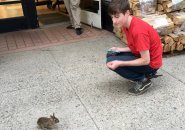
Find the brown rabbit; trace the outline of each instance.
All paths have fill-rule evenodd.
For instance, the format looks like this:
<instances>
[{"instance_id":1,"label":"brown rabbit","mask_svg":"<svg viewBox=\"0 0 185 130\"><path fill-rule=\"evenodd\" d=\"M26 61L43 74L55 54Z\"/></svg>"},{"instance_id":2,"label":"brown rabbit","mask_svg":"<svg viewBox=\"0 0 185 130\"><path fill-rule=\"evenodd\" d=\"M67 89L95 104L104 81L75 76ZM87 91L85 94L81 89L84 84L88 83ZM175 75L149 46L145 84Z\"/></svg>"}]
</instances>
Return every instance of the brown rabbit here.
<instances>
[{"instance_id":1,"label":"brown rabbit","mask_svg":"<svg viewBox=\"0 0 185 130\"><path fill-rule=\"evenodd\" d=\"M59 123L59 119L55 117L54 112L52 117L52 115L50 115L50 118L44 117L40 117L37 122L38 126L42 129L52 129L52 126L57 123Z\"/></svg>"}]
</instances>

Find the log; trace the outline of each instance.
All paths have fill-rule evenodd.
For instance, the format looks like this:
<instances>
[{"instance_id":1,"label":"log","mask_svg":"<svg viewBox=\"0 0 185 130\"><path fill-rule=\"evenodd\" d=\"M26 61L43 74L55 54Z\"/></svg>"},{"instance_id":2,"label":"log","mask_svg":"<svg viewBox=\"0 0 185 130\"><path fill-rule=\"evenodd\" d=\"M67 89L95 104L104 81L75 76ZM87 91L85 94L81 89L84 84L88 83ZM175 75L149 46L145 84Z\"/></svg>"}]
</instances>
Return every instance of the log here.
<instances>
[{"instance_id":1,"label":"log","mask_svg":"<svg viewBox=\"0 0 185 130\"><path fill-rule=\"evenodd\" d=\"M176 50L178 51L182 51L184 49L183 44L182 44L179 42L177 42Z\"/></svg>"},{"instance_id":2,"label":"log","mask_svg":"<svg viewBox=\"0 0 185 130\"><path fill-rule=\"evenodd\" d=\"M176 48L176 43L170 35L169 36L165 35L167 36L164 36L164 42L166 46L167 44L167 48L165 48L166 50L164 51L169 51L169 48L172 53Z\"/></svg>"},{"instance_id":3,"label":"log","mask_svg":"<svg viewBox=\"0 0 185 130\"><path fill-rule=\"evenodd\" d=\"M170 36L165 36L164 39L165 44L169 44L169 46L172 46L174 43L173 37L172 39Z\"/></svg>"},{"instance_id":4,"label":"log","mask_svg":"<svg viewBox=\"0 0 185 130\"><path fill-rule=\"evenodd\" d=\"M184 45L185 45L185 33L184 35L180 35L179 38L179 42Z\"/></svg>"},{"instance_id":5,"label":"log","mask_svg":"<svg viewBox=\"0 0 185 130\"><path fill-rule=\"evenodd\" d=\"M178 42L180 42L177 44L181 44L185 45L185 32L181 32L183 31L175 33L175 35L178 35L178 40L179 38Z\"/></svg>"},{"instance_id":6,"label":"log","mask_svg":"<svg viewBox=\"0 0 185 130\"><path fill-rule=\"evenodd\" d=\"M174 41L174 43L171 47L170 49L172 53L175 49L176 51L176 43Z\"/></svg>"},{"instance_id":7,"label":"log","mask_svg":"<svg viewBox=\"0 0 185 130\"><path fill-rule=\"evenodd\" d=\"M169 45L170 44L164 44L163 51L164 53L172 51L171 50L171 49Z\"/></svg>"},{"instance_id":8,"label":"log","mask_svg":"<svg viewBox=\"0 0 185 130\"><path fill-rule=\"evenodd\" d=\"M174 42L178 42L179 40L179 36L177 34L171 33L169 35L173 40Z\"/></svg>"},{"instance_id":9,"label":"log","mask_svg":"<svg viewBox=\"0 0 185 130\"><path fill-rule=\"evenodd\" d=\"M173 12L175 13L171 13L168 15L172 20L175 25L182 25L183 23L184 21L185 23L185 12Z\"/></svg>"}]
</instances>

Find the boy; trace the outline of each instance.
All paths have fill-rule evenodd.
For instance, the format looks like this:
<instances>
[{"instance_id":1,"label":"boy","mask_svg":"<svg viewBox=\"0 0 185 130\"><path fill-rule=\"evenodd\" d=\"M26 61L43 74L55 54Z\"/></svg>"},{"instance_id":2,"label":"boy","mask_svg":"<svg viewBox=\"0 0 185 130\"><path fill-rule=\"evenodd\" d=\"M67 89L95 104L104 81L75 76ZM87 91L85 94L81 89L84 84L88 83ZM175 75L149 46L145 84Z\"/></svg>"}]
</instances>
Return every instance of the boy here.
<instances>
[{"instance_id":1,"label":"boy","mask_svg":"<svg viewBox=\"0 0 185 130\"><path fill-rule=\"evenodd\" d=\"M128 43L128 47L124 48L113 47L109 49L115 52L108 52L107 57L107 62L106 64L108 68L114 71L123 77L130 80L135 81L136 85L130 89L128 90L128 94L139 95L143 93L152 86L152 83L150 79L151 78L153 78L149 76L155 76L155 75L157 71L162 65L162 46L159 35L158 34L150 25L136 17L130 15L130 8L129 1L127 0L112 0L109 5L109 7L108 11L112 18L113 23L115 26L119 26L123 27L123 31L126 35L126 36Z\"/></svg>"}]
</instances>

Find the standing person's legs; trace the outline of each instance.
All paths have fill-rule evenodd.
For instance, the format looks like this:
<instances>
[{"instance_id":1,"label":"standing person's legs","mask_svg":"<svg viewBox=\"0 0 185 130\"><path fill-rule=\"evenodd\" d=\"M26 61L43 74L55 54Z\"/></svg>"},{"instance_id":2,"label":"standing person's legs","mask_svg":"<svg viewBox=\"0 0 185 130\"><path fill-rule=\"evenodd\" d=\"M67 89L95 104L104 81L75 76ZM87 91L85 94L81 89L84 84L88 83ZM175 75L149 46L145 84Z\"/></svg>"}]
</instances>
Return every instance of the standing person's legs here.
<instances>
[{"instance_id":1,"label":"standing person's legs","mask_svg":"<svg viewBox=\"0 0 185 130\"><path fill-rule=\"evenodd\" d=\"M73 22L75 29L78 28L82 27L81 26L80 20L81 18L81 10L79 6L80 4L80 0L69 0L70 2L70 8L72 15Z\"/></svg>"},{"instance_id":2,"label":"standing person's legs","mask_svg":"<svg viewBox=\"0 0 185 130\"><path fill-rule=\"evenodd\" d=\"M72 14L70 7L70 0L64 0L64 3L69 15L70 20L72 27L70 28L74 27L73 28L75 27L73 19ZM68 27L67 26L67 28L68 28Z\"/></svg>"},{"instance_id":3,"label":"standing person's legs","mask_svg":"<svg viewBox=\"0 0 185 130\"><path fill-rule=\"evenodd\" d=\"M80 0L70 0L70 7L72 15L72 17L74 24L73 22L76 32L77 36L78 35L82 34L83 30L82 30L80 21L81 19L81 10L79 4L80 6Z\"/></svg>"}]
</instances>

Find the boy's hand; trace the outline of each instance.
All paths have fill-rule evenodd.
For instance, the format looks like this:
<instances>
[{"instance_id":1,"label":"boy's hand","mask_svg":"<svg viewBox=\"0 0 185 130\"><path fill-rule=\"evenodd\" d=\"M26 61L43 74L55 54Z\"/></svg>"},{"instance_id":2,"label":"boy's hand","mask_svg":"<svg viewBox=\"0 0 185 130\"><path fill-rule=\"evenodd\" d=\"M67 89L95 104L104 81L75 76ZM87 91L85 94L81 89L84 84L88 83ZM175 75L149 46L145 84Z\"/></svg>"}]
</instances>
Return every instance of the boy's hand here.
<instances>
[{"instance_id":1,"label":"boy's hand","mask_svg":"<svg viewBox=\"0 0 185 130\"><path fill-rule=\"evenodd\" d=\"M114 60L116 61L109 62L106 64L109 69L114 70L119 67L120 61Z\"/></svg>"},{"instance_id":2,"label":"boy's hand","mask_svg":"<svg viewBox=\"0 0 185 130\"><path fill-rule=\"evenodd\" d=\"M120 51L118 47L113 47L108 50L113 50Z\"/></svg>"}]
</instances>

